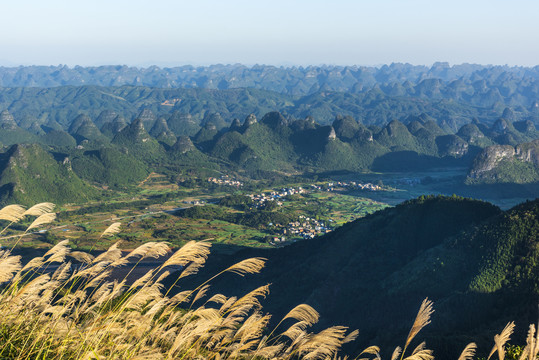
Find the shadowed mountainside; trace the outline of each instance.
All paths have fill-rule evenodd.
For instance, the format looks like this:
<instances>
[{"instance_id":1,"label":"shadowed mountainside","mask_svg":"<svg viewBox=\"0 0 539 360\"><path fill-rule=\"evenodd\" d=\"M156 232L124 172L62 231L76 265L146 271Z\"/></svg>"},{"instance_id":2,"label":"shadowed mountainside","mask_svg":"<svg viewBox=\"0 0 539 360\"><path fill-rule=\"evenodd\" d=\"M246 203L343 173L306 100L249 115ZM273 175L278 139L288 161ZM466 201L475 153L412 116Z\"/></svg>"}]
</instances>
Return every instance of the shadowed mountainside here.
<instances>
[{"instance_id":1,"label":"shadowed mountainside","mask_svg":"<svg viewBox=\"0 0 539 360\"><path fill-rule=\"evenodd\" d=\"M413 319L418 303L427 296L436 303L436 312L432 323L423 335L439 359L457 358L459 350L470 341L476 341L485 348L489 346L492 333L501 329L508 320L515 320L521 328L519 335L523 340L526 324L537 320L537 303L533 300L539 296L539 253L537 245L537 236L539 229L539 201L528 202L505 212L487 203L455 197L422 197L379 212L347 224L326 236L274 250L249 250L239 253L234 259L223 257L210 260L208 265L209 275L245 256L260 256L268 258L267 266L262 273L251 279L236 279L226 276L214 282L213 288L223 292L229 289L248 288L260 283L271 283L271 291L264 306L278 317L289 307L305 302L317 308L325 319L360 329L359 347L379 343L383 348L395 345L406 336L408 323ZM333 325L325 322L322 326Z\"/></svg>"}]
</instances>

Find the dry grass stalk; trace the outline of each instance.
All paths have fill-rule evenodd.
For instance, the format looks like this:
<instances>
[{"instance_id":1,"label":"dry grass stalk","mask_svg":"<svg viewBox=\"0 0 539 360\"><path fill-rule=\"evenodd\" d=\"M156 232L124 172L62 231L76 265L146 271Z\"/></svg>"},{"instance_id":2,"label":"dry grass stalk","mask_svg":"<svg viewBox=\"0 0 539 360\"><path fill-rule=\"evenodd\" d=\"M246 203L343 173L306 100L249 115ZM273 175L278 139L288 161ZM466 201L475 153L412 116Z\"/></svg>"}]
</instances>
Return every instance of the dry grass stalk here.
<instances>
[{"instance_id":1,"label":"dry grass stalk","mask_svg":"<svg viewBox=\"0 0 539 360\"><path fill-rule=\"evenodd\" d=\"M119 222L117 222L112 224L104 231L103 232L100 237L101 238L105 236L111 236L116 234L119 233L120 229L122 224Z\"/></svg>"},{"instance_id":2,"label":"dry grass stalk","mask_svg":"<svg viewBox=\"0 0 539 360\"><path fill-rule=\"evenodd\" d=\"M410 343L414 338L424 327L430 323L430 318L433 312L433 302L427 299L424 299L421 305L417 315L410 331L406 340L403 352L403 354Z\"/></svg>"},{"instance_id":3,"label":"dry grass stalk","mask_svg":"<svg viewBox=\"0 0 539 360\"><path fill-rule=\"evenodd\" d=\"M0 220L5 220L10 222L13 223L20 221L24 216L24 214L26 210L25 208L19 205L8 205L1 209L0 210Z\"/></svg>"},{"instance_id":4,"label":"dry grass stalk","mask_svg":"<svg viewBox=\"0 0 539 360\"><path fill-rule=\"evenodd\" d=\"M56 219L56 213L46 213L37 217L31 224L27 229L27 231L38 227L44 225L48 224L52 222Z\"/></svg>"},{"instance_id":5,"label":"dry grass stalk","mask_svg":"<svg viewBox=\"0 0 539 360\"><path fill-rule=\"evenodd\" d=\"M300 304L294 308L288 313L287 313L283 319L283 321L286 319L291 318L295 319L299 321L303 321L311 326L317 323L319 319L319 313L315 309L310 306L306 304Z\"/></svg>"},{"instance_id":6,"label":"dry grass stalk","mask_svg":"<svg viewBox=\"0 0 539 360\"><path fill-rule=\"evenodd\" d=\"M45 203L40 203L33 206L26 210L23 214L24 216L28 215L33 216L40 216L48 213L52 213L55 207L55 204L48 202L43 202Z\"/></svg>"},{"instance_id":7,"label":"dry grass stalk","mask_svg":"<svg viewBox=\"0 0 539 360\"><path fill-rule=\"evenodd\" d=\"M401 347L397 346L394 350L390 359L393 360L394 360L398 359L401 354L402 351Z\"/></svg>"},{"instance_id":8,"label":"dry grass stalk","mask_svg":"<svg viewBox=\"0 0 539 360\"><path fill-rule=\"evenodd\" d=\"M477 350L477 346L476 344L472 342L473 343L469 343L464 349L458 359L459 360L472 360L475 354L476 348Z\"/></svg>"},{"instance_id":9,"label":"dry grass stalk","mask_svg":"<svg viewBox=\"0 0 539 360\"><path fill-rule=\"evenodd\" d=\"M254 274L259 272L265 265L265 261L268 259L258 257L254 258L246 259L242 261L227 268L224 272L232 272L242 276L246 274Z\"/></svg>"},{"instance_id":10,"label":"dry grass stalk","mask_svg":"<svg viewBox=\"0 0 539 360\"><path fill-rule=\"evenodd\" d=\"M515 325L514 322L509 322L505 327L500 334L494 335L494 340L495 344L488 356L487 360L491 358L494 353L497 352L499 360L504 360L505 356L505 351L504 346L509 339L514 330Z\"/></svg>"}]
</instances>

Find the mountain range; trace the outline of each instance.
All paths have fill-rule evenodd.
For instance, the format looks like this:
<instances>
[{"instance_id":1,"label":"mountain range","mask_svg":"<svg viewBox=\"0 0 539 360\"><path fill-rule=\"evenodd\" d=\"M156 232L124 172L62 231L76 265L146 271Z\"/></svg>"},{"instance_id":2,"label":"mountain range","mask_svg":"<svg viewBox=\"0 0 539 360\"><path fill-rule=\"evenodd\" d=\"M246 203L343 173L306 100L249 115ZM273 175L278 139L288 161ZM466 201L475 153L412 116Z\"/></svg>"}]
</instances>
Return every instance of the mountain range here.
<instances>
[{"instance_id":1,"label":"mountain range","mask_svg":"<svg viewBox=\"0 0 539 360\"><path fill-rule=\"evenodd\" d=\"M383 126L394 119L402 121L408 116L426 113L438 120L442 126L455 131L474 117L490 125L502 115L505 108L509 107L513 110L514 121L530 120L536 124L539 118L539 84L526 83L506 85L515 92L504 96L491 96L492 84L478 86L466 85L466 90L458 95L450 91L450 85L424 80L420 83L408 85L408 92L399 93L381 86L375 86L359 93L330 90L321 90L305 95L292 95L264 89L242 88L225 89L189 88L159 88L136 86L106 87L92 85L76 86L62 86L49 88L29 87L0 88L0 110L9 110L22 128L29 129L44 126L54 128L67 126L76 117L81 114L87 115L94 119L98 118L103 110L112 111L126 119L132 119L145 109L151 110L157 117L191 116L196 125L200 125L205 117L213 113L219 113L228 125L236 118L242 119L252 113L259 117L270 111L280 111L287 117L298 118L313 117L322 124L330 124L336 115L351 116L368 125Z\"/></svg>"},{"instance_id":2,"label":"mountain range","mask_svg":"<svg viewBox=\"0 0 539 360\"><path fill-rule=\"evenodd\" d=\"M157 116L149 109L142 110L131 123L111 110L104 110L94 119L81 113L65 126L48 127L43 125L35 133L22 128L7 109L0 113L0 140L4 145L28 143L57 159L58 164L69 161L73 174L82 180L98 186L119 187L132 185L145 178L150 171L172 174L183 169L224 169L243 172L248 176L254 176L260 171L271 171L281 173L315 173L338 171L360 172L371 171L391 172L400 171L424 171L444 167L469 167L466 183L470 185L501 183L536 183L539 163L538 156L539 134L532 121L514 121L513 110L506 108L502 117L489 126L476 119L462 126L455 132L440 126L440 122L426 114L408 117L402 122L395 119L382 127L367 125L349 116L337 116L330 125L319 124L311 117L294 119L277 112L268 112L259 119L253 113L241 121L236 119L229 126L218 113L206 114L201 127L197 127L191 116L173 114L167 118ZM5 147L5 154L10 154L10 147Z\"/></svg>"}]
</instances>

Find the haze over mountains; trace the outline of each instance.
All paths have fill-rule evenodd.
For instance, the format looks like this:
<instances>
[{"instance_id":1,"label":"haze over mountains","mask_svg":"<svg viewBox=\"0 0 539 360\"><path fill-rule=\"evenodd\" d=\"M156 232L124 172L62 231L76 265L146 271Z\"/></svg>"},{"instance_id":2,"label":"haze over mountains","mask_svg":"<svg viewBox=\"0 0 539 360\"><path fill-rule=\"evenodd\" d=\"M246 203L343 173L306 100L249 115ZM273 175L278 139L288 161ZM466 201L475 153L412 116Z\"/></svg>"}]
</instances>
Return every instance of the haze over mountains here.
<instances>
[{"instance_id":1,"label":"haze over mountains","mask_svg":"<svg viewBox=\"0 0 539 360\"><path fill-rule=\"evenodd\" d=\"M438 79L443 83L452 84L449 90L462 93L466 84L474 84L475 88L487 85L495 85L492 90L498 89L503 96L509 95L515 89L503 88L521 79L533 82L539 79L539 67L486 66L474 64L451 65L441 62L430 66L423 66L395 63L378 67L356 66L333 66L279 67L264 65L247 66L238 64L233 65L189 66L162 68L155 66L144 68L121 66L77 67L71 68L63 65L55 66L0 67L0 87L50 87L68 85L78 86L83 85L116 86L131 85L164 88L201 88L214 89L253 88L268 90L290 95L308 95L320 90L327 91L338 91L358 93L369 89L377 84L396 94L410 92L408 86L418 84L427 79Z\"/></svg>"}]
</instances>

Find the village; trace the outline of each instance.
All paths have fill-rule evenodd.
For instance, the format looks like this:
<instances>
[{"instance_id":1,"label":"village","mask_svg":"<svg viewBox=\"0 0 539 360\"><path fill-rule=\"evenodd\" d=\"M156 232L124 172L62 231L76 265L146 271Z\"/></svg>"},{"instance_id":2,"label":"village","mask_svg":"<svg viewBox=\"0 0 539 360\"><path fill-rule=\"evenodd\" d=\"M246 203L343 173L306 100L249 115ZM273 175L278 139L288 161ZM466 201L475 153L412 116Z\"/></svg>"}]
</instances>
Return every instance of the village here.
<instances>
[{"instance_id":1,"label":"village","mask_svg":"<svg viewBox=\"0 0 539 360\"><path fill-rule=\"evenodd\" d=\"M292 239L302 238L305 239L311 239L317 236L330 232L331 230L324 222L316 219L300 215L298 221L292 222L285 225L269 223L268 226L276 228L281 234L281 236L274 236L270 242L274 244L280 244ZM288 188L283 188L278 191L273 191L266 193L252 194L248 195L253 201L253 206L257 208L266 208L270 202L278 206L282 206L287 196L299 194L304 194L308 191L301 187L290 187ZM331 218L328 222L332 222Z\"/></svg>"},{"instance_id":2,"label":"village","mask_svg":"<svg viewBox=\"0 0 539 360\"><path fill-rule=\"evenodd\" d=\"M255 208L265 208L270 201L275 201L276 206L282 206L284 200L286 196L289 196L297 194L303 194L307 191L301 187L295 188L291 187L289 188L283 188L279 191L272 191L268 193L250 194L246 196L250 197L253 201Z\"/></svg>"},{"instance_id":3,"label":"village","mask_svg":"<svg viewBox=\"0 0 539 360\"><path fill-rule=\"evenodd\" d=\"M332 231L332 229L326 226L323 222L316 219L300 215L299 217L299 221L291 222L285 227L283 227L282 232L283 236L279 237L273 237L272 243L276 244L279 243L283 243L287 241L287 237L294 238L313 239L314 237L328 233ZM276 223L275 227L280 227L280 225ZM331 218L329 221L332 222Z\"/></svg>"},{"instance_id":4,"label":"village","mask_svg":"<svg viewBox=\"0 0 539 360\"><path fill-rule=\"evenodd\" d=\"M297 187L289 187L263 192L251 194L246 194L252 201L251 207L257 209L266 209L280 207L287 201L287 197L299 194L305 194L313 191L328 192L336 192L346 190L381 191L386 191L391 190L382 184L378 185L370 183L362 183L354 181L328 181L330 182L319 184L310 184L309 188ZM299 239L311 239L317 236L331 232L332 228L330 224L334 220L328 219L325 221L303 215L300 215L297 221L291 222L287 224L280 224L268 223L267 226L273 229L275 234L269 242L274 245L280 245L290 241L295 241ZM227 175L224 175L219 178L209 177L208 181L212 183L224 186L232 186L238 188L244 185L242 182Z\"/></svg>"}]
</instances>

